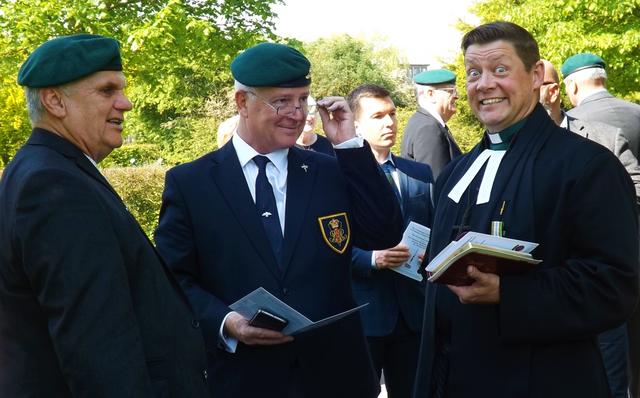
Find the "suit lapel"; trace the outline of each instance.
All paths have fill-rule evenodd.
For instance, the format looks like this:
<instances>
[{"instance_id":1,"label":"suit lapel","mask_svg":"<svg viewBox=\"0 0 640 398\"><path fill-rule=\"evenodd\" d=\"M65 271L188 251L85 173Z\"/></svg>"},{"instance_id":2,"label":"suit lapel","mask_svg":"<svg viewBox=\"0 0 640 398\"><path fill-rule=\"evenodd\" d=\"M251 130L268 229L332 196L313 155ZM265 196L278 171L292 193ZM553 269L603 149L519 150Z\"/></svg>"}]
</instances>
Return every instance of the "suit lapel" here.
<instances>
[{"instance_id":1,"label":"suit lapel","mask_svg":"<svg viewBox=\"0 0 640 398\"><path fill-rule=\"evenodd\" d=\"M276 278L280 278L280 271L267 237L247 184L246 180L234 148L231 141L213 154L213 163L211 169L211 177L226 201L228 206L247 236L247 240L256 250L269 270ZM229 237L233 239L241 239L241 237Z\"/></svg>"},{"instance_id":2,"label":"suit lapel","mask_svg":"<svg viewBox=\"0 0 640 398\"><path fill-rule=\"evenodd\" d=\"M307 214L312 191L317 174L317 168L313 157L308 153L297 148L290 148L288 158L288 167L285 221L285 226L283 256L283 268L285 273L287 270L297 243L303 223L308 220Z\"/></svg>"}]
</instances>

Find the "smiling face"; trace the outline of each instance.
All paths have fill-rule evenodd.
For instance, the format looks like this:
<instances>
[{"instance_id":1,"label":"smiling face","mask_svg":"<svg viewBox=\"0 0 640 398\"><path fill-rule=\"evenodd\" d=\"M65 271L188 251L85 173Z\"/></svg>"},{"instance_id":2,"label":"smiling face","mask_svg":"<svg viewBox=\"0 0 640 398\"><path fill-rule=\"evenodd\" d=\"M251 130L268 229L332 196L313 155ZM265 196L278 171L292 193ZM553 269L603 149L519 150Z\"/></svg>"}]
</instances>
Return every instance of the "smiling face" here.
<instances>
[{"instance_id":1,"label":"smiling face","mask_svg":"<svg viewBox=\"0 0 640 398\"><path fill-rule=\"evenodd\" d=\"M521 120L532 112L539 98L538 91L543 81L544 70L541 61L536 62L528 72L523 62L518 55L511 43L503 40L499 40L483 44L473 44L467 47L464 57L464 61L466 73L466 89L470 106L477 118L484 124L488 131L495 132L501 131Z\"/></svg>"},{"instance_id":2,"label":"smiling face","mask_svg":"<svg viewBox=\"0 0 640 398\"><path fill-rule=\"evenodd\" d=\"M236 103L242 119L237 132L242 138L246 142L258 152L264 154L280 149L292 147L305 126L307 97L309 96L309 86L290 88L266 88L254 89L258 97L246 91L236 91ZM275 108L284 106L293 106L299 108L289 115L278 115Z\"/></svg>"},{"instance_id":3,"label":"smiling face","mask_svg":"<svg viewBox=\"0 0 640 398\"><path fill-rule=\"evenodd\" d=\"M379 98L371 97L363 97L359 99L359 110L355 122L356 132L369 142L372 148L386 150L390 149L395 143L397 129L396 108L390 97Z\"/></svg>"},{"instance_id":4,"label":"smiling face","mask_svg":"<svg viewBox=\"0 0 640 398\"><path fill-rule=\"evenodd\" d=\"M125 79L123 72L111 71L101 71L66 86L62 91L65 113L62 122L72 141L84 152L98 162L104 158L114 149L122 146L122 124L124 120L124 112L132 110L132 104L124 93Z\"/></svg>"}]
</instances>

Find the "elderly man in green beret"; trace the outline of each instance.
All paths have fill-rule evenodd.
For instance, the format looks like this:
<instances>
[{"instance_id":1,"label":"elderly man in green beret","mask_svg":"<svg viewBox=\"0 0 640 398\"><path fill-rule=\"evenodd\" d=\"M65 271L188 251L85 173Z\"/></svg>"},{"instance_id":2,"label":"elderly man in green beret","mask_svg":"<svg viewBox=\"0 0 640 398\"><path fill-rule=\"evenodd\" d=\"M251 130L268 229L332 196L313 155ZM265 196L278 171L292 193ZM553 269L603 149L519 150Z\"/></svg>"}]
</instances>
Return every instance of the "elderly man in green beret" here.
<instances>
[{"instance_id":1,"label":"elderly man in green beret","mask_svg":"<svg viewBox=\"0 0 640 398\"><path fill-rule=\"evenodd\" d=\"M415 86L418 109L410 118L405 128L401 148L401 156L410 159L427 164L431 167L435 179L450 160L462 154L446 123L452 117L456 110L457 92L455 84L457 75L447 69L437 69L423 72L414 77Z\"/></svg>"},{"instance_id":2,"label":"elderly man in green beret","mask_svg":"<svg viewBox=\"0 0 640 398\"><path fill-rule=\"evenodd\" d=\"M121 144L124 115L133 106L124 93L125 84L118 42L103 36L83 34L59 37L46 42L32 52L20 69L18 83L25 87L29 114L33 127L31 136L7 167L0 183L0 353L0 397L27 397L69 398L74 397L208 397L205 349L198 323L179 287L140 227L95 165Z\"/></svg>"},{"instance_id":3,"label":"elderly man in green beret","mask_svg":"<svg viewBox=\"0 0 640 398\"><path fill-rule=\"evenodd\" d=\"M640 105L614 97L606 88L607 74L605 61L597 55L589 53L580 53L570 57L562 64L561 71L565 84L567 94L574 108L567 112L568 115L585 121L595 121L609 124L621 129L630 144L631 150L638 159L640 155Z\"/></svg>"},{"instance_id":4,"label":"elderly man in green beret","mask_svg":"<svg viewBox=\"0 0 640 398\"><path fill-rule=\"evenodd\" d=\"M245 50L230 65L235 82L235 100L240 119L237 131L229 143L218 150L190 163L178 166L167 173L159 225L155 237L159 250L177 276L199 317L208 348L211 395L218 398L259 397L274 398L372 398L378 396L379 384L371 363L359 315L352 315L313 331L291 336L286 329L270 330L268 326L261 327L239 313L231 310L230 305L249 293L261 287L311 320L319 320L355 307L350 280L351 245L373 249L395 246L401 238L402 222L396 197L366 142L355 134L354 117L343 97L327 97L317 101L326 136L335 148L336 158L294 146L304 126L308 108L310 62L298 50L281 44L263 43Z\"/></svg>"}]
</instances>

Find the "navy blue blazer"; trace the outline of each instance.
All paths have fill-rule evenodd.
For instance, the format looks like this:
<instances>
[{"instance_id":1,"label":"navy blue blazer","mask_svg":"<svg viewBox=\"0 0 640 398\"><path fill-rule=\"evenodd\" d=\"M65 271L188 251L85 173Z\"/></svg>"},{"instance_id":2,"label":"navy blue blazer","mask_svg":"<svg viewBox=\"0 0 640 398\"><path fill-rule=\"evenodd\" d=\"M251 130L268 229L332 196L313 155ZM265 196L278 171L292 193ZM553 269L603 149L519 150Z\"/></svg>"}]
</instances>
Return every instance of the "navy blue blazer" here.
<instances>
[{"instance_id":1,"label":"navy blue blazer","mask_svg":"<svg viewBox=\"0 0 640 398\"><path fill-rule=\"evenodd\" d=\"M496 305L461 304L445 285L427 283L420 358L416 379L415 398L429 398L439 344L437 340L438 331L447 330L451 340L447 397L454 398L476 396L501 398L514 397L549 398L571 397L596 398L610 396L601 354L596 339L597 334L622 324L631 313L638 298L638 229L634 190L628 174L614 155L604 147L575 134L568 134L551 120L542 106L537 105L524 126L514 137L497 173L488 203L471 206L468 213L466 203L474 203L482 172L478 175L457 205L447 196L489 142L486 138L469 153L451 162L437 181L434 198L435 210L429 254L432 259L459 233L457 225L466 225L468 230L489 234L491 221L503 221L507 237L540 243L531 254L542 261L528 274L500 277L500 303Z\"/></svg>"},{"instance_id":2,"label":"navy blue blazer","mask_svg":"<svg viewBox=\"0 0 640 398\"><path fill-rule=\"evenodd\" d=\"M371 249L393 246L401 240L402 226L397 200L366 143L364 148L337 150L337 158L293 147L289 149L287 192L283 250L283 272L279 270L231 141L219 150L194 161L171 169L167 174L159 225L155 235L158 249L176 274L200 319L208 350L210 385L214 397L282 397L287 395L291 365L298 364L308 397L376 397L379 390L378 381L371 365L359 315L351 316L321 329L297 336L292 343L273 346L249 346L239 343L235 354L219 349L219 331L224 317L230 310L228 305L261 286L312 320L318 320L355 306L350 281L351 246L355 244ZM334 219L341 221L342 237L349 237L342 247L334 248L327 233L323 235L321 224Z\"/></svg>"},{"instance_id":3,"label":"navy blue blazer","mask_svg":"<svg viewBox=\"0 0 640 398\"><path fill-rule=\"evenodd\" d=\"M373 270L371 265L372 257L372 251L361 249L354 246L352 260L352 272L354 295L358 304L369 303L361 312L365 336L385 336L391 333L397 323L398 317L401 313L411 331L417 332L421 331L424 300L424 284L390 270ZM430 167L425 164L397 157L392 155L393 161L397 168L401 190L403 220L405 228L412 221L431 227L432 215L431 195L433 178Z\"/></svg>"},{"instance_id":4,"label":"navy blue blazer","mask_svg":"<svg viewBox=\"0 0 640 398\"><path fill-rule=\"evenodd\" d=\"M27 142L8 165L0 182L0 366L0 397L29 397L67 398L76 397L207 397L205 347L197 322L181 289L136 221L107 181L80 150L68 141L48 131L36 128Z\"/></svg>"}]
</instances>

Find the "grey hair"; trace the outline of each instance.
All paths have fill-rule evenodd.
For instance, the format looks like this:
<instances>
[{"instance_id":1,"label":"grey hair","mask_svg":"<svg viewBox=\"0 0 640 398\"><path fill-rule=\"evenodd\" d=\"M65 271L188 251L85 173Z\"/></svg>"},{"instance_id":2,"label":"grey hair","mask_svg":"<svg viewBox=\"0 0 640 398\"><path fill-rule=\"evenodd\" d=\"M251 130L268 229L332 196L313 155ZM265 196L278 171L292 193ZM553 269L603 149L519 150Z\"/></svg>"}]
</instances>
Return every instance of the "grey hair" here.
<instances>
[{"instance_id":1,"label":"grey hair","mask_svg":"<svg viewBox=\"0 0 640 398\"><path fill-rule=\"evenodd\" d=\"M43 88L25 87L24 91L26 100L28 115L32 125L34 125L40 122L46 111L40 97L42 89ZM56 88L66 95L68 95L72 92L71 85L74 83L70 83L60 86L54 88Z\"/></svg>"},{"instance_id":2,"label":"grey hair","mask_svg":"<svg viewBox=\"0 0 640 398\"><path fill-rule=\"evenodd\" d=\"M39 122L44 114L45 110L40 98L41 89L37 88L25 87L24 91L29 118L32 124L33 125Z\"/></svg>"},{"instance_id":3,"label":"grey hair","mask_svg":"<svg viewBox=\"0 0 640 398\"><path fill-rule=\"evenodd\" d=\"M256 90L254 89L256 88L247 86L241 83L236 80L234 80L234 88L236 92L238 91L253 92Z\"/></svg>"},{"instance_id":4,"label":"grey hair","mask_svg":"<svg viewBox=\"0 0 640 398\"><path fill-rule=\"evenodd\" d=\"M568 76L564 80L565 82L576 81L580 82L583 81L601 81L605 82L607 79L607 74L605 69L597 67L593 68L589 68L580 70L573 73Z\"/></svg>"}]
</instances>

